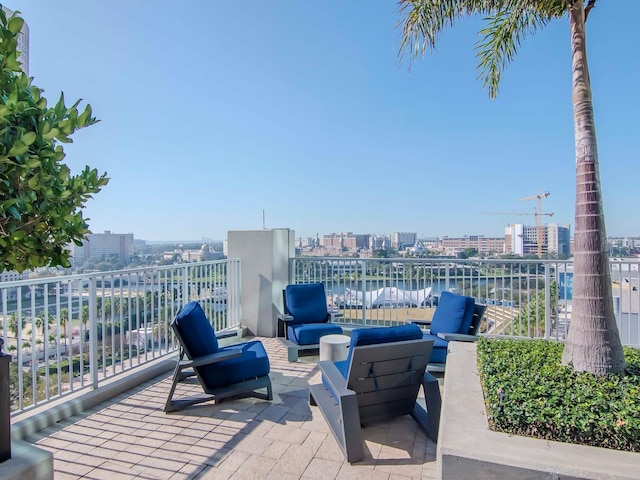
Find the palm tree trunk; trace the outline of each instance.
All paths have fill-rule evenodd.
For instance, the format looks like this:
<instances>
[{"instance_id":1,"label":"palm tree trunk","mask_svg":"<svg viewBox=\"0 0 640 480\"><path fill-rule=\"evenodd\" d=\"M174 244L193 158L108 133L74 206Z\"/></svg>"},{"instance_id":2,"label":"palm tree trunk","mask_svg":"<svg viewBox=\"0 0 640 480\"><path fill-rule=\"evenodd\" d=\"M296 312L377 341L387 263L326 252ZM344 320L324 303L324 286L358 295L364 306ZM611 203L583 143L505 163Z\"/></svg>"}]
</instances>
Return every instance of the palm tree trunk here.
<instances>
[{"instance_id":1,"label":"palm tree trunk","mask_svg":"<svg viewBox=\"0 0 640 480\"><path fill-rule=\"evenodd\" d=\"M576 371L586 371L599 375L623 372L625 367L624 355L614 314L611 279L606 244L607 240L601 194L593 108L586 52L584 0L576 0L569 11L571 35L573 84L572 89L576 154L576 199L574 245L574 273L572 318L563 355L563 363L572 365Z\"/></svg>"}]
</instances>

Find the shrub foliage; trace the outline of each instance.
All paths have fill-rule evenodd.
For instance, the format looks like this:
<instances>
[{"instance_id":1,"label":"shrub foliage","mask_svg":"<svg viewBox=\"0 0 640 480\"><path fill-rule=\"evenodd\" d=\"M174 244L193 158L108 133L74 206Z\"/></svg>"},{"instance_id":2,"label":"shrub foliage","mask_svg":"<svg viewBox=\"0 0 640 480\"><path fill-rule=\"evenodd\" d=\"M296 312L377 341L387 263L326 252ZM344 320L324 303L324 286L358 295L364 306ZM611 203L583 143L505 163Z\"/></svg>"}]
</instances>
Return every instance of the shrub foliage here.
<instances>
[{"instance_id":1,"label":"shrub foliage","mask_svg":"<svg viewBox=\"0 0 640 480\"><path fill-rule=\"evenodd\" d=\"M496 431L545 439L636 452L640 452L640 350L625 347L626 369L623 375L612 374L602 377L583 372L574 372L570 365L566 366L561 365L563 344L542 340L483 339L478 342L478 364L490 427Z\"/></svg>"},{"instance_id":2,"label":"shrub foliage","mask_svg":"<svg viewBox=\"0 0 640 480\"><path fill-rule=\"evenodd\" d=\"M6 14L0 9L0 270L22 270L45 266L70 266L67 246L71 241L79 245L89 232L87 221L83 216L82 209L87 201L108 182L107 176L87 167L77 175L72 175L69 168L62 162L66 155L61 144L72 142L71 135L77 130L97 123L88 104L82 112L78 108L80 101L67 108L62 94L54 107L48 107L42 90L32 84L32 79L26 76L18 63L17 36L24 22L16 13L7 19Z\"/></svg>"}]
</instances>

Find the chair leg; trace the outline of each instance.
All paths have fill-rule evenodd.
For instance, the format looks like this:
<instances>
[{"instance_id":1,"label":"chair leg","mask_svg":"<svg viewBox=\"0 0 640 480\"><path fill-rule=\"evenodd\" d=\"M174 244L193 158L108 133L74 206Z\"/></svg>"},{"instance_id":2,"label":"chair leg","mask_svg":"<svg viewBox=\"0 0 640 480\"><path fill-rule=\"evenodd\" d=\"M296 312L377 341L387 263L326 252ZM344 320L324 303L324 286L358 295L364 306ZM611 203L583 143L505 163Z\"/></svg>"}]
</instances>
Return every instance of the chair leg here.
<instances>
[{"instance_id":1,"label":"chair leg","mask_svg":"<svg viewBox=\"0 0 640 480\"><path fill-rule=\"evenodd\" d=\"M422 385L425 397L425 401L427 412L419 412L423 410L417 403L412 415L416 420L426 431L428 436L436 443L438 439L440 415L441 411L441 397L439 384L437 378L428 372L425 372L423 379Z\"/></svg>"},{"instance_id":2,"label":"chair leg","mask_svg":"<svg viewBox=\"0 0 640 480\"><path fill-rule=\"evenodd\" d=\"M179 359L175 366L171 387L165 404L164 411L167 412L174 410L172 398L176 388L178 382L181 381L182 374L181 373L182 370Z\"/></svg>"},{"instance_id":3,"label":"chair leg","mask_svg":"<svg viewBox=\"0 0 640 480\"><path fill-rule=\"evenodd\" d=\"M291 362L297 362L299 357L298 348L296 347L288 347L287 351L288 353L288 361Z\"/></svg>"},{"instance_id":4,"label":"chair leg","mask_svg":"<svg viewBox=\"0 0 640 480\"><path fill-rule=\"evenodd\" d=\"M270 380L267 386L267 400L269 401L273 400L273 397L272 384Z\"/></svg>"},{"instance_id":5,"label":"chair leg","mask_svg":"<svg viewBox=\"0 0 640 480\"><path fill-rule=\"evenodd\" d=\"M345 452L348 462L350 463L362 460L364 457L364 444L356 395L349 395L351 396L341 398L341 410Z\"/></svg>"}]
</instances>

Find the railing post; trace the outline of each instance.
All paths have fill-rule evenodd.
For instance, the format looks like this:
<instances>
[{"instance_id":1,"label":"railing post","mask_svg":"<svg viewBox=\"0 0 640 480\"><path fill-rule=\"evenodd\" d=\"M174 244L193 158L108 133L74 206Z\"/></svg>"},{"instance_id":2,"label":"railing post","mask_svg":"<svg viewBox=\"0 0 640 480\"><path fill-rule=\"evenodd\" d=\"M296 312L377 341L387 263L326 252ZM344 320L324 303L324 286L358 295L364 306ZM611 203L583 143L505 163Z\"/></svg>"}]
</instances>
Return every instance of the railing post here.
<instances>
[{"instance_id":1,"label":"railing post","mask_svg":"<svg viewBox=\"0 0 640 480\"><path fill-rule=\"evenodd\" d=\"M447 262L445 268L445 289L446 291L450 291L450 264L451 263Z\"/></svg>"},{"instance_id":2,"label":"railing post","mask_svg":"<svg viewBox=\"0 0 640 480\"><path fill-rule=\"evenodd\" d=\"M544 265L544 287L545 309L545 339L549 341L551 334L551 316L553 312L551 312L551 290L550 286L551 282L550 271L550 265L546 262L542 265Z\"/></svg>"},{"instance_id":3,"label":"railing post","mask_svg":"<svg viewBox=\"0 0 640 480\"><path fill-rule=\"evenodd\" d=\"M183 306L190 300L189 293L188 268L188 265L183 266L182 281L183 279L182 286L182 291L181 306Z\"/></svg>"},{"instance_id":4,"label":"railing post","mask_svg":"<svg viewBox=\"0 0 640 480\"><path fill-rule=\"evenodd\" d=\"M98 389L98 374L99 370L98 363L98 339L97 316L97 298L96 277L92 275L89 279L89 296L88 300L89 314L89 352L90 380L93 388Z\"/></svg>"},{"instance_id":5,"label":"railing post","mask_svg":"<svg viewBox=\"0 0 640 480\"><path fill-rule=\"evenodd\" d=\"M11 355L4 354L2 350L5 341L0 336L0 463L10 459L11 457L11 439L10 416L10 406L11 402L10 395L10 389L9 366L11 362Z\"/></svg>"},{"instance_id":6,"label":"railing post","mask_svg":"<svg viewBox=\"0 0 640 480\"><path fill-rule=\"evenodd\" d=\"M362 309L361 307L362 315L362 319L363 325L366 325L366 295L367 291L366 284L366 263L363 261L356 263L356 281L358 281L358 267L362 267L361 283L362 299Z\"/></svg>"}]
</instances>

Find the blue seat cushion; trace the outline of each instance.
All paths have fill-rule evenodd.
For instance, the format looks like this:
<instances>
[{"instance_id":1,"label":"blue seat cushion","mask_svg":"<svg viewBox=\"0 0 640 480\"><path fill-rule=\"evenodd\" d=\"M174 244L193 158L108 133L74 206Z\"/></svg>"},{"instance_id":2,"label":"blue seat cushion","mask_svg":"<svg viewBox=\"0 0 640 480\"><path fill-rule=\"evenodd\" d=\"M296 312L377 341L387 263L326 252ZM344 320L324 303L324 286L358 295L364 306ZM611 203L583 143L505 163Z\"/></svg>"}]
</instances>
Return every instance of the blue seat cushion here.
<instances>
[{"instance_id":1,"label":"blue seat cushion","mask_svg":"<svg viewBox=\"0 0 640 480\"><path fill-rule=\"evenodd\" d=\"M441 293L438 305L433 316L430 328L430 332L435 335L441 332L448 333L459 333L467 305L467 297L451 293L446 291Z\"/></svg>"},{"instance_id":2,"label":"blue seat cushion","mask_svg":"<svg viewBox=\"0 0 640 480\"><path fill-rule=\"evenodd\" d=\"M243 354L239 357L204 366L197 368L203 381L208 388L215 388L224 386L267 375L270 370L270 366L268 357L263 345L260 341L257 340L220 348L218 352L233 351L239 351Z\"/></svg>"},{"instance_id":3,"label":"blue seat cushion","mask_svg":"<svg viewBox=\"0 0 640 480\"><path fill-rule=\"evenodd\" d=\"M325 293L324 284L320 283L314 283L310 284L301 284L289 285L285 288L284 297L286 308L286 313L294 317L288 324L313 323L320 323L327 322L329 318L327 306L327 301Z\"/></svg>"},{"instance_id":4,"label":"blue seat cushion","mask_svg":"<svg viewBox=\"0 0 640 480\"><path fill-rule=\"evenodd\" d=\"M191 301L186 304L176 316L172 323L179 333L183 341L183 346L190 358L196 358L215 353L219 350L216 336L214 330L200 304L196 301Z\"/></svg>"},{"instance_id":5,"label":"blue seat cushion","mask_svg":"<svg viewBox=\"0 0 640 480\"><path fill-rule=\"evenodd\" d=\"M342 329L340 326L327 323L310 323L306 324L299 324L289 325L287 332L289 340L299 345L314 345L319 343L321 336L332 334L342 334Z\"/></svg>"},{"instance_id":6,"label":"blue seat cushion","mask_svg":"<svg viewBox=\"0 0 640 480\"><path fill-rule=\"evenodd\" d=\"M441 338L436 335L428 334L424 334L424 339L434 340L434 343L431 355L428 363L445 363L448 351L448 341Z\"/></svg>"}]
</instances>

